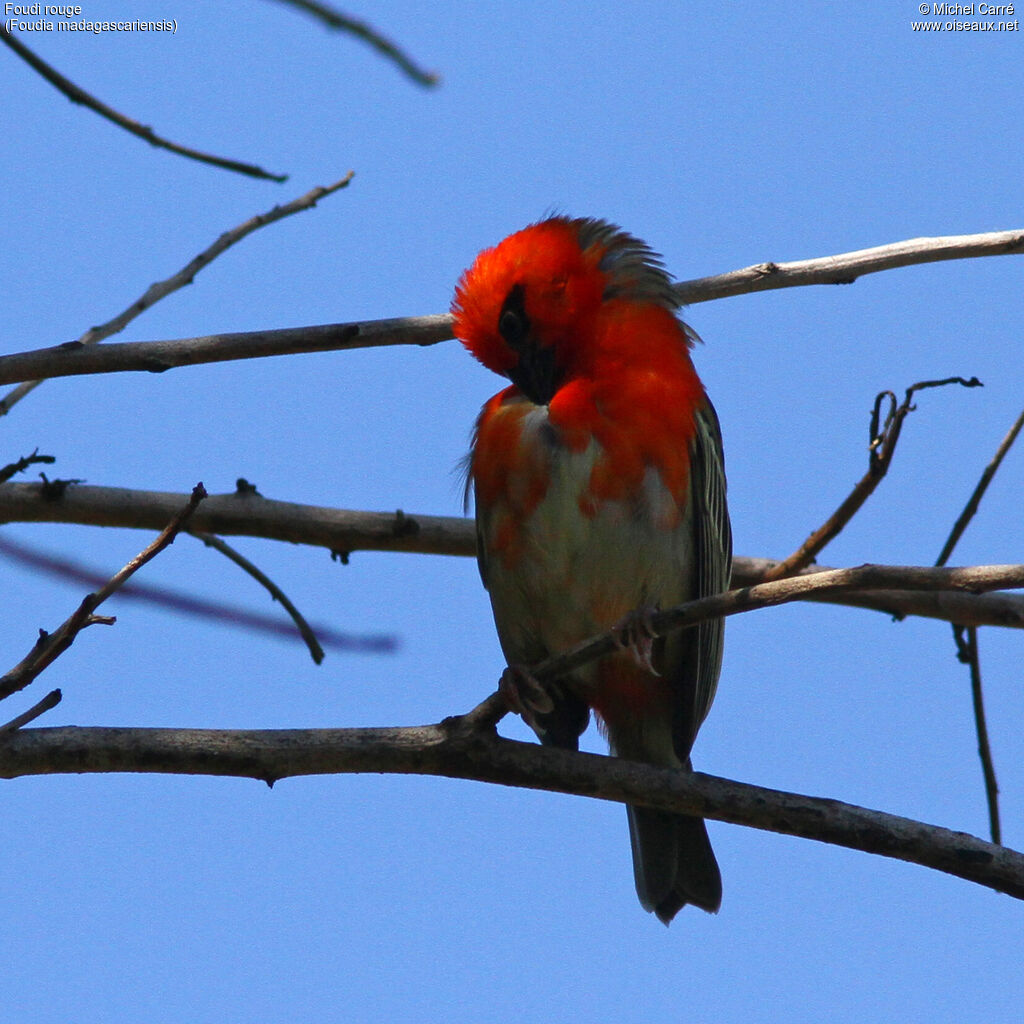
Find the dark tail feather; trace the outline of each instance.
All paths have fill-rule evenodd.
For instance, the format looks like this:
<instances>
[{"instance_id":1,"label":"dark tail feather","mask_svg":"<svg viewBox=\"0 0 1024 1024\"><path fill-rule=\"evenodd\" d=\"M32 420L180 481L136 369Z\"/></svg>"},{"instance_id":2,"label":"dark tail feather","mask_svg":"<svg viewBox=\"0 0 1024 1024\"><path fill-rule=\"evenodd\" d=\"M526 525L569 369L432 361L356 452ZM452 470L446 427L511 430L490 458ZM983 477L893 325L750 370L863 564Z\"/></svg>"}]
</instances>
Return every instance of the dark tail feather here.
<instances>
[{"instance_id":1,"label":"dark tail feather","mask_svg":"<svg viewBox=\"0 0 1024 1024\"><path fill-rule=\"evenodd\" d=\"M721 904L722 886L720 873L703 819L668 813L647 808L627 806L636 886L641 905L667 925L685 904L692 904L710 913L717 912Z\"/></svg>"}]
</instances>

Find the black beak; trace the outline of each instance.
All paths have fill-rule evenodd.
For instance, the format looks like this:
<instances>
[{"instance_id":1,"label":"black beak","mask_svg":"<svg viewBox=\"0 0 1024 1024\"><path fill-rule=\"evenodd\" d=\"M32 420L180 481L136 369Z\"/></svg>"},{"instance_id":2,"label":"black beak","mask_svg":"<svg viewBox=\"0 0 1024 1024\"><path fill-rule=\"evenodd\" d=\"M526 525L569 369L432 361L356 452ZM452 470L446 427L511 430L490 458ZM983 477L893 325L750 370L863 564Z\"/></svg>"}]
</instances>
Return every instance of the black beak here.
<instances>
[{"instance_id":1,"label":"black beak","mask_svg":"<svg viewBox=\"0 0 1024 1024\"><path fill-rule=\"evenodd\" d=\"M535 341L531 332L531 325L525 309L525 299L523 287L517 283L510 291L503 305L499 318L498 329L507 345L520 356L517 365L508 371L508 376L530 401L537 405L548 405L557 390L559 374L555 359L555 350L550 346L542 346Z\"/></svg>"}]
</instances>

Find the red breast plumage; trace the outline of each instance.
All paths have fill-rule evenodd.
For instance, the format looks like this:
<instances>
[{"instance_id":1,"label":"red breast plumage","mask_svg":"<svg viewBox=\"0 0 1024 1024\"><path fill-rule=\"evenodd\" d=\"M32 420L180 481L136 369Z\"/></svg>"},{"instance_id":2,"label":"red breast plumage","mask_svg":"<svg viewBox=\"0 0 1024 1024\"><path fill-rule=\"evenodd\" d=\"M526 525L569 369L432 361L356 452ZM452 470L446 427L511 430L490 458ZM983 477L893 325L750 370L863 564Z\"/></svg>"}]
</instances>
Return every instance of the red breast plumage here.
<instances>
[{"instance_id":1,"label":"red breast plumage","mask_svg":"<svg viewBox=\"0 0 1024 1024\"><path fill-rule=\"evenodd\" d=\"M676 316L678 301L657 256L641 242L604 221L555 217L530 226L480 254L460 281L453 305L456 335L482 363L513 382L487 402L478 418L470 458L470 478L475 492L480 566L505 656L517 672L592 635L629 623L631 640L645 612L725 589L732 555L718 420L689 358L693 334ZM688 767L691 745L713 699L721 660L722 623L718 620L650 642L644 658L629 649L592 663L556 685L528 720L545 743L575 748L592 708L618 755L667 767ZM629 807L637 890L642 904L667 923L686 902L714 912L722 897L719 872L702 820Z\"/></svg>"}]
</instances>

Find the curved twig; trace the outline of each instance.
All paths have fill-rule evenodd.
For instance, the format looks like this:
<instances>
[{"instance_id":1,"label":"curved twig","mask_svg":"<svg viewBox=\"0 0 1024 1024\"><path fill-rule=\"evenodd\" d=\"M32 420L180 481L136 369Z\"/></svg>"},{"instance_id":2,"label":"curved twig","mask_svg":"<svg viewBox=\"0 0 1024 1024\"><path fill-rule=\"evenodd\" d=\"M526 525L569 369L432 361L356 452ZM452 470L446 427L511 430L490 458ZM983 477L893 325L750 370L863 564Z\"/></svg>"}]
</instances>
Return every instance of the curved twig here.
<instances>
[{"instance_id":1,"label":"curved twig","mask_svg":"<svg viewBox=\"0 0 1024 1024\"><path fill-rule=\"evenodd\" d=\"M216 535L190 529L189 533L205 545L218 551L241 568L267 590L273 600L281 604L294 623L306 645L315 664L320 665L324 658L324 651L310 625L285 593L264 573L253 563Z\"/></svg>"},{"instance_id":2,"label":"curved twig","mask_svg":"<svg viewBox=\"0 0 1024 1024\"><path fill-rule=\"evenodd\" d=\"M287 181L288 175L271 173L256 165L216 156L177 144L156 134L151 127L142 124L120 113L102 102L72 82L43 60L0 25L0 39L39 74L74 103L87 107L118 126L155 146L194 160L253 177L281 182Z\"/></svg>"},{"instance_id":3,"label":"curved twig","mask_svg":"<svg viewBox=\"0 0 1024 1024\"><path fill-rule=\"evenodd\" d=\"M917 382L906 389L904 401L897 405L895 395L889 391L881 392L876 396L871 419L868 470L826 522L808 536L798 549L772 569L765 580L780 579L793 574L812 564L818 555L841 531L863 505L886 475L897 445L904 420L917 407L913 403L913 397L918 391L957 383L967 388L983 386L976 378L951 377L946 379ZM883 419L879 411L888 398L888 413Z\"/></svg>"},{"instance_id":4,"label":"curved twig","mask_svg":"<svg viewBox=\"0 0 1024 1024\"><path fill-rule=\"evenodd\" d=\"M368 25L316 0L277 0L277 2L302 9L319 20L328 28L345 32L363 41L397 66L410 78L418 84L427 87L437 86L441 77L435 73L425 71L417 65L393 43Z\"/></svg>"}]
</instances>

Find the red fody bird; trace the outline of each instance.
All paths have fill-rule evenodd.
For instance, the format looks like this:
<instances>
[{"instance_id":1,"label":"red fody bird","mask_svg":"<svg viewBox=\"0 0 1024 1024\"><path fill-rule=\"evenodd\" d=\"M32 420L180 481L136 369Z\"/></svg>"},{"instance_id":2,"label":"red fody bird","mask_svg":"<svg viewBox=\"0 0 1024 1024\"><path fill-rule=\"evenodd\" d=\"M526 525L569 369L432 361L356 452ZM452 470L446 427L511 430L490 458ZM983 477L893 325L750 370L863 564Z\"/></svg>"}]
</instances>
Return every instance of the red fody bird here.
<instances>
[{"instance_id":1,"label":"red fody bird","mask_svg":"<svg viewBox=\"0 0 1024 1024\"><path fill-rule=\"evenodd\" d=\"M718 419L692 364L688 350L696 336L675 315L679 304L659 257L642 242L602 220L553 217L519 231L479 255L457 286L453 307L456 336L481 363L513 382L486 403L477 422L469 463L475 493L479 564L508 666L500 684L512 709L520 713L545 744L574 749L594 710L615 755L664 767L690 769L690 748L711 704L721 665L723 622L717 619L655 639L646 623L649 612L722 591L728 586L732 547ZM667 924L688 902L714 913L721 903L721 878L703 820L630 805L628 812L636 886L640 903ZM543 687L529 675L529 666L611 628L618 631L622 649L552 684Z\"/></svg>"}]
</instances>

